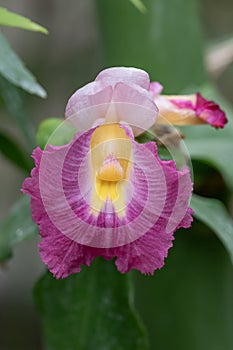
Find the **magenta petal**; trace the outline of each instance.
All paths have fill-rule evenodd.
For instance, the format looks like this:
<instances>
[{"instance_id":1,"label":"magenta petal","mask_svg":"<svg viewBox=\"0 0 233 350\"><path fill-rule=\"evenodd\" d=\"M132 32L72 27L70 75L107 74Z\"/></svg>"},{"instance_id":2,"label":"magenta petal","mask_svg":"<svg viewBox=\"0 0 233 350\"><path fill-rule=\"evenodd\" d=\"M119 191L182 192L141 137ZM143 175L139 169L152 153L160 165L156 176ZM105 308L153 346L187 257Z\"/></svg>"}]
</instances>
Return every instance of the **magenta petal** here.
<instances>
[{"instance_id":1,"label":"magenta petal","mask_svg":"<svg viewBox=\"0 0 233 350\"><path fill-rule=\"evenodd\" d=\"M43 216L43 206L41 198L38 179L39 177L39 168L41 159L43 152L38 146L33 152L32 154L36 167L32 169L31 173L31 177L25 179L22 185L22 190L25 194L29 194L31 197L31 207L32 217L33 221L37 223L38 224Z\"/></svg>"},{"instance_id":2,"label":"magenta petal","mask_svg":"<svg viewBox=\"0 0 233 350\"><path fill-rule=\"evenodd\" d=\"M214 102L215 101L210 101L203 98L203 96L199 93L197 93L196 98L196 104L195 111L196 109L196 114L207 123L217 128L223 128L227 122L227 119L225 113L220 109L219 105Z\"/></svg>"},{"instance_id":3,"label":"magenta petal","mask_svg":"<svg viewBox=\"0 0 233 350\"><path fill-rule=\"evenodd\" d=\"M145 274L149 274L153 275L155 270L163 267L164 263L164 259L167 257L168 251L172 246L172 242L174 238L172 234L168 234L164 232L157 232L151 229L147 234L138 240L131 244L123 248L119 248L117 255L116 265L118 270L122 273L128 272L132 269L136 269Z\"/></svg>"},{"instance_id":4,"label":"magenta petal","mask_svg":"<svg viewBox=\"0 0 233 350\"><path fill-rule=\"evenodd\" d=\"M197 119L198 118L199 118L205 122L217 128L223 128L227 122L227 119L225 113L220 108L218 104L217 104L213 101L206 100L200 93L196 93L196 101L194 102L188 99L188 95L186 99L178 99L180 98L170 99L170 100L174 105L180 109L193 111L195 114Z\"/></svg>"},{"instance_id":5,"label":"magenta petal","mask_svg":"<svg viewBox=\"0 0 233 350\"><path fill-rule=\"evenodd\" d=\"M167 257L168 251L172 246L172 242L174 238L173 234L178 228L183 227L187 228L191 226L192 219L191 215L192 211L188 206L188 202L191 196L192 186L190 178L187 177L188 171L177 172L173 161L168 162L159 160L163 169L166 180L166 189L167 187L166 200L162 211L160 214L159 218L147 233L135 241L126 246L118 248L115 250L117 257L116 264L119 271L123 273L128 271L133 268L138 270L144 273L153 274L156 269L160 269L164 264L164 259ZM149 143L145 145L156 155L157 152L154 143Z\"/></svg>"},{"instance_id":6,"label":"magenta petal","mask_svg":"<svg viewBox=\"0 0 233 350\"><path fill-rule=\"evenodd\" d=\"M149 89L150 82L149 75L144 71L140 69L127 67L112 67L114 68L109 68L104 70L100 72L96 78L96 81L104 82L104 84L109 84L113 86L118 82L123 82L131 84L135 84L138 85L147 90Z\"/></svg>"},{"instance_id":7,"label":"magenta petal","mask_svg":"<svg viewBox=\"0 0 233 350\"><path fill-rule=\"evenodd\" d=\"M188 207L188 201L191 195L192 186L188 171L177 172L173 161L161 161L158 156L155 143L139 144L132 140L133 148L133 165L129 175L128 182L132 189L131 194L128 199L128 186L125 187L125 193L128 200L124 217L118 217L111 202L107 200L105 206L98 216L93 215L90 210L89 193L93 185L90 181L88 170L88 165L85 161L89 148L91 135L95 131L92 129L87 132L76 135L70 144L60 147L49 146L43 153L38 147L34 153L36 166L32 171L30 179L26 179L23 185L23 191L31 195L31 206L33 219L39 226L42 241L40 245L40 253L43 261L47 264L50 271L58 278L63 278L73 273L79 272L82 264L89 266L95 257L101 256L108 260L116 256L116 266L121 273L126 272L133 268L137 269L144 273L153 274L154 270L162 267L169 248L172 246L173 234L178 227L188 227L191 222L191 213ZM85 171L82 175L82 164ZM81 240L88 244L80 244ZM106 237L104 242L102 237Z\"/></svg>"},{"instance_id":8,"label":"magenta petal","mask_svg":"<svg viewBox=\"0 0 233 350\"><path fill-rule=\"evenodd\" d=\"M39 178L41 198L47 213L51 220L58 230L71 239L84 245L101 248L107 248L124 245L136 239L145 233L154 223L158 219L164 204L166 196L166 183L164 180L164 173L160 163L154 155L149 151L145 145L140 145L133 141L133 161L134 166L124 187L127 208L125 216L121 218L117 216L111 201L106 201L106 205L96 218L92 213L91 200L92 194L95 185L92 181L92 175L89 163L89 151L90 139L94 130L89 131L79 135L68 145L61 147L50 147L44 152L40 166ZM152 166L153 172L149 171Z\"/></svg>"},{"instance_id":9,"label":"magenta petal","mask_svg":"<svg viewBox=\"0 0 233 350\"><path fill-rule=\"evenodd\" d=\"M190 110L188 109L195 111L195 106L191 100L184 100L180 99L176 98L178 99L171 99L170 101L177 107L181 109L185 109Z\"/></svg>"},{"instance_id":10,"label":"magenta petal","mask_svg":"<svg viewBox=\"0 0 233 350\"><path fill-rule=\"evenodd\" d=\"M193 208L188 208L186 213L182 220L178 226L177 229L180 228L188 228L190 227L193 220L192 214L195 212L191 209Z\"/></svg>"},{"instance_id":11,"label":"magenta petal","mask_svg":"<svg viewBox=\"0 0 233 350\"><path fill-rule=\"evenodd\" d=\"M166 228L167 233L168 232L174 232L177 228L182 227L189 227L192 221L192 219L191 215L192 211L190 211L188 207L190 199L190 192L191 194L193 188L188 169L182 169L184 170L178 172L178 191L176 197L176 201L174 206L172 215L170 215ZM187 212L186 210L187 207Z\"/></svg>"},{"instance_id":12,"label":"magenta petal","mask_svg":"<svg viewBox=\"0 0 233 350\"><path fill-rule=\"evenodd\" d=\"M60 232L56 228L49 219L49 218L45 216L43 221L40 225L40 232L43 239L39 245L41 257L43 261L48 267L51 272L58 278L64 278L71 274L73 274L81 271L80 265L83 264L89 267L93 259L100 255L100 251L97 249L85 246L71 240Z\"/></svg>"}]
</instances>

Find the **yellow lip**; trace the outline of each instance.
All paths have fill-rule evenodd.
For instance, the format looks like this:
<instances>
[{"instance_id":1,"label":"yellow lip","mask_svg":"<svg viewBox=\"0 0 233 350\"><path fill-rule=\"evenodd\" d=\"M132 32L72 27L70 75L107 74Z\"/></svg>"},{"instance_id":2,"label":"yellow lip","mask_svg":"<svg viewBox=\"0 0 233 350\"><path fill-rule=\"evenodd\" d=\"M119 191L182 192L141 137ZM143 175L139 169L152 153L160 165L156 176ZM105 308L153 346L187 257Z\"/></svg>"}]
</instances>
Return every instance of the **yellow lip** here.
<instances>
[{"instance_id":1,"label":"yellow lip","mask_svg":"<svg viewBox=\"0 0 233 350\"><path fill-rule=\"evenodd\" d=\"M96 213L100 212L104 204L107 199L111 200L116 211L122 215L125 207L125 197L124 184L127 180L130 166L130 162L132 151L132 142L123 128L122 129L118 123L113 123L109 124L105 124L100 126L93 132L90 145L91 155L91 164L93 175L93 180L95 184L91 201L92 211Z\"/></svg>"}]
</instances>

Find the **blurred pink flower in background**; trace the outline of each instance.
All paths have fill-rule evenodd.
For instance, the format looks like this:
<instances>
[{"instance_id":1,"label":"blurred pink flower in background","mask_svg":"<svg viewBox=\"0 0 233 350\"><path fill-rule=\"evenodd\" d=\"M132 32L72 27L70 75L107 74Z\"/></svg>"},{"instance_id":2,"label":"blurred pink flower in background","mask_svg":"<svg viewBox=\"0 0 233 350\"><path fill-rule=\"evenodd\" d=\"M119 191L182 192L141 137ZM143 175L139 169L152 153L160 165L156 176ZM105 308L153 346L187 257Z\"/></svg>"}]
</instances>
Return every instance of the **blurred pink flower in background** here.
<instances>
[{"instance_id":1,"label":"blurred pink flower in background","mask_svg":"<svg viewBox=\"0 0 233 350\"><path fill-rule=\"evenodd\" d=\"M188 125L209 124L217 128L223 128L227 122L226 114L220 109L219 105L212 101L207 100L199 93L188 95L162 95L161 93L163 89L162 85L157 82L152 82L150 86L150 91L159 110L159 116L156 122L159 124L166 124L166 123L174 125Z\"/></svg>"}]
</instances>

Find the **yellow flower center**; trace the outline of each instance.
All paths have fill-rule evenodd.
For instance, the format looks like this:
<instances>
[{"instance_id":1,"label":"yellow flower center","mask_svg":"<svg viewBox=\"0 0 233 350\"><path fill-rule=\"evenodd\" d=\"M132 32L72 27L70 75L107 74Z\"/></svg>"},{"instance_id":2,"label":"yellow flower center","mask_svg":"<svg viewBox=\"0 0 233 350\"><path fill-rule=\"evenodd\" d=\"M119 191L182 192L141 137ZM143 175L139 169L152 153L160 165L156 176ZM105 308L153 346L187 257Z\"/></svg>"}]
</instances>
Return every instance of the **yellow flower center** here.
<instances>
[{"instance_id":1,"label":"yellow flower center","mask_svg":"<svg viewBox=\"0 0 233 350\"><path fill-rule=\"evenodd\" d=\"M109 159L106 159L100 169L98 170L97 175L97 179L104 181L113 182L117 182L123 179L124 173L119 161L115 158L110 157Z\"/></svg>"},{"instance_id":2,"label":"yellow flower center","mask_svg":"<svg viewBox=\"0 0 233 350\"><path fill-rule=\"evenodd\" d=\"M91 151L91 164L93 171L93 180L95 183L95 189L92 200L92 207L95 212L99 212L103 206L105 201L109 199L113 202L116 210L121 211L122 206L124 207L125 198L124 193L124 184L129 172L129 167L132 149L132 143L129 136L127 136L125 130L116 123L109 124L105 124L98 127L92 134L90 147Z\"/></svg>"}]
</instances>

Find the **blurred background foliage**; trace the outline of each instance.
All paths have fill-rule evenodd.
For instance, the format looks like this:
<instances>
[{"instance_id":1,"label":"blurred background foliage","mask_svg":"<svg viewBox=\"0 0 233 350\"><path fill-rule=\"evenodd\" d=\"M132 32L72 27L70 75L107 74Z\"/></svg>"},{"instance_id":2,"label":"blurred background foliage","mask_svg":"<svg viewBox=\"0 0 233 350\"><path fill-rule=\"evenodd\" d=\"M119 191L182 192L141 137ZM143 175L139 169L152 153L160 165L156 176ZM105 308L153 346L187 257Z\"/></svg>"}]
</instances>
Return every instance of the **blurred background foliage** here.
<instances>
[{"instance_id":1,"label":"blurred background foliage","mask_svg":"<svg viewBox=\"0 0 233 350\"><path fill-rule=\"evenodd\" d=\"M34 19L45 26L39 26L19 17L9 18L9 14L0 9L0 23L2 31L0 35L0 105L1 109L0 146L0 179L1 183L0 216L3 220L0 226L0 258L2 262L0 274L0 325L1 330L0 343L1 350L22 349L41 349L41 331L31 297L31 288L44 268L40 262L37 250L36 228L30 219L29 203L28 198L21 198L19 191L21 182L32 166L30 154L36 143L36 130L43 119L51 117L61 118L68 98L77 88L90 81L105 67L116 65L134 66L147 70L153 80L158 80L164 85L166 93L192 92L200 89L206 96L220 102L222 107L227 110L228 119L232 119L232 102L233 55L232 40L233 34L232 17L233 5L230 0L217 1L177 0L143 0L144 7L137 1L122 0L114 1L104 0L70 1L69 6L62 0L33 2L25 0L18 3L8 0L1 3L8 9ZM188 127L181 129L186 136L185 142L193 159L194 187L196 195L207 197L205 201L196 196L192 203L197 219L189 231L179 231L164 268L153 277L143 276L136 272L131 275L135 282L135 299L137 309L146 327L152 349L229 350L233 349L233 284L231 263L233 248L232 200L233 182L232 142L233 127L230 121L225 130L217 131L206 126ZM50 349L65 350L69 346L54 338L54 334L62 329L64 322L82 323L75 315L71 316L71 306L82 312L91 305L95 317L89 317L88 322L100 322L103 331L108 326L98 314L99 307L92 295L102 296L97 284L92 286L84 305L79 305L73 296L70 280L60 282L58 290L68 294L67 303L63 304L51 278L46 275L37 286L35 293L38 308L42 316L45 336ZM109 312L123 305L125 326L130 331L120 334L125 341L111 345L109 340L105 349L147 349L143 328L138 323L132 307L132 296L127 300L128 282L118 274L114 277L122 289L117 290L117 285L110 292L102 278L99 282L111 302ZM76 328L66 327L65 336L72 344L71 349L96 349L93 344L76 342ZM104 349L102 341L110 334L117 338L119 322L114 318L113 325L103 337L95 338L100 350ZM82 299L86 289L79 290L79 283L84 284L89 272L70 278L77 287L75 291ZM97 262L94 268L98 276L104 268L106 276L113 274L112 268ZM49 36L5 27L14 23L18 27L47 33L45 27L49 29ZM33 96L46 97L45 89L35 80L34 75L46 87L48 98L43 100ZM55 311L57 306L61 307L62 320ZM7 217L9 206L19 199ZM8 260L13 250L13 260ZM23 241L32 236L32 240ZM57 126L55 118L52 123ZM113 305L114 299L119 303Z\"/></svg>"}]
</instances>

